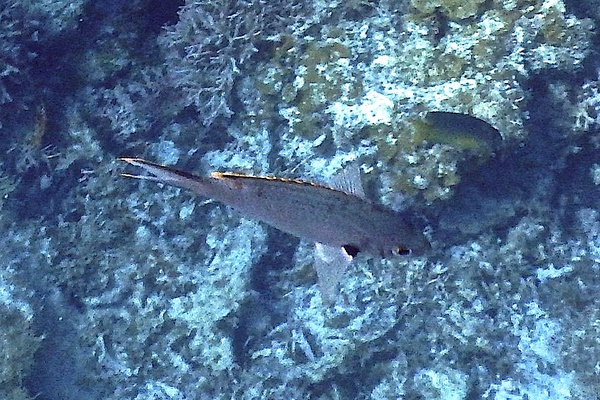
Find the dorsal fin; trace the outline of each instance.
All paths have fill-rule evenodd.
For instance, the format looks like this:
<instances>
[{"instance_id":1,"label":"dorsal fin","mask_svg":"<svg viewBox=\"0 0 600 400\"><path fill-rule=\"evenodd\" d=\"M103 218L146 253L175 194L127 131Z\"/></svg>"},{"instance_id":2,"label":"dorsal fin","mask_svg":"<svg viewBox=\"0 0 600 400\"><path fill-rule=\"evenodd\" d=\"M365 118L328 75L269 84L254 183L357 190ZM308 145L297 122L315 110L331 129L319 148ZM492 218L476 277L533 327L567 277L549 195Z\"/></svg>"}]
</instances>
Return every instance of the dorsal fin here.
<instances>
[{"instance_id":1,"label":"dorsal fin","mask_svg":"<svg viewBox=\"0 0 600 400\"><path fill-rule=\"evenodd\" d=\"M358 162L351 162L331 178L330 184L332 188L354 195L362 199L366 199L361 180L359 164Z\"/></svg>"}]
</instances>

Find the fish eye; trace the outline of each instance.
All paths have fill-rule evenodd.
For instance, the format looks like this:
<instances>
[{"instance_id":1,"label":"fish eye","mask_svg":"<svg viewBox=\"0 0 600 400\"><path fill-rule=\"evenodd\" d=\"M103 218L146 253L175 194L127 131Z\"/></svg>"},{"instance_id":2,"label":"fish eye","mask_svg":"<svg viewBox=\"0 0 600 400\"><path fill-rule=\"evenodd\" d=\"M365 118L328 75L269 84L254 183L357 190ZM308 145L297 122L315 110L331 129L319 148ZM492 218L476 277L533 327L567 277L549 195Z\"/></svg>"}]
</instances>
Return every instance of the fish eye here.
<instances>
[{"instance_id":1,"label":"fish eye","mask_svg":"<svg viewBox=\"0 0 600 400\"><path fill-rule=\"evenodd\" d=\"M393 253L396 255L404 256L409 255L411 254L411 250L403 247L397 247L393 249Z\"/></svg>"}]
</instances>

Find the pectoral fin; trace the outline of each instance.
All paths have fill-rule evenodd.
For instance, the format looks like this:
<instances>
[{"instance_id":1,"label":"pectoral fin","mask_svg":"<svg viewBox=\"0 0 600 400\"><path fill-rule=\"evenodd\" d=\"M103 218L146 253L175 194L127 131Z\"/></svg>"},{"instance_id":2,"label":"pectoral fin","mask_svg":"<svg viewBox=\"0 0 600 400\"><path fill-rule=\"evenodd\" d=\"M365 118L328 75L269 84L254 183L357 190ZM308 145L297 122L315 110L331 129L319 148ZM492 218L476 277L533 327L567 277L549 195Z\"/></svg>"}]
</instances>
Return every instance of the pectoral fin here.
<instances>
[{"instance_id":1,"label":"pectoral fin","mask_svg":"<svg viewBox=\"0 0 600 400\"><path fill-rule=\"evenodd\" d=\"M315 267L317 274L319 287L324 303L332 303L336 295L338 285L342 278L348 266L353 258L341 247L328 246L320 243L316 243L314 252L315 256Z\"/></svg>"}]
</instances>

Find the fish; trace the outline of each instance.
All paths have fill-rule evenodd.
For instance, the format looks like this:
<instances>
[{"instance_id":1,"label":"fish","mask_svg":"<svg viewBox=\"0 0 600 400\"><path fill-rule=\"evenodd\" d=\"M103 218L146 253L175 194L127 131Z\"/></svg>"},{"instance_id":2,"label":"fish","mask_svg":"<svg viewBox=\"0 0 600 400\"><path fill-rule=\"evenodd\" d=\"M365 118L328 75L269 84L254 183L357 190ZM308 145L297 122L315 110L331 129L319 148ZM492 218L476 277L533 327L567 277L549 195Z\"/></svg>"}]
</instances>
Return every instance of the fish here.
<instances>
[{"instance_id":1,"label":"fish","mask_svg":"<svg viewBox=\"0 0 600 400\"><path fill-rule=\"evenodd\" d=\"M485 121L467 114L441 111L429 111L423 119L414 121L415 132L417 141L426 141L429 143L437 143L449 145L459 150L463 150L469 153L481 156L486 156L491 154L500 147L502 140L502 136L498 130Z\"/></svg>"},{"instance_id":2,"label":"fish","mask_svg":"<svg viewBox=\"0 0 600 400\"><path fill-rule=\"evenodd\" d=\"M336 187L302 180L224 172L215 172L205 176L199 176L167 166L136 158L124 157L117 159L144 170L144 175L121 173L124 177L154 181L186 189L230 207L246 218L258 220L282 231L315 244L315 266L319 287L325 300L331 300L348 265L360 251L382 257L423 255L431 246L424 234L413 226L405 215L372 202L366 198L362 189L358 167L352 172L345 172L336 178Z\"/></svg>"}]
</instances>

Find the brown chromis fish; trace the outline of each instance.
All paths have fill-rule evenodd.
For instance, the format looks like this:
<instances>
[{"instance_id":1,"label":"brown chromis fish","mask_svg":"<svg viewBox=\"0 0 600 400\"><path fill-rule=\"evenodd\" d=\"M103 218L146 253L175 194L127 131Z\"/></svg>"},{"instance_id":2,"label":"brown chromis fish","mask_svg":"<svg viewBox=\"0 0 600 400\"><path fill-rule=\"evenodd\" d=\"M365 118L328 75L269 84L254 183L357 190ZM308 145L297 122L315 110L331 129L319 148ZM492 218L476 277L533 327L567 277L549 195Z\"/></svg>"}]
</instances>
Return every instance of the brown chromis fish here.
<instances>
[{"instance_id":1,"label":"brown chromis fish","mask_svg":"<svg viewBox=\"0 0 600 400\"><path fill-rule=\"evenodd\" d=\"M375 204L366 199L363 192L358 167L354 174L345 173L342 180L347 190L299 180L216 172L206 176L199 176L136 158L120 158L120 160L143 169L148 175L121 174L122 176L159 182L187 189L231 207L245 217L258 220L299 238L315 243L315 265L322 294L325 300L331 300L348 264L359 251L383 257L398 255L421 255L431 246L422 233L410 224L402 214Z\"/></svg>"}]
</instances>

